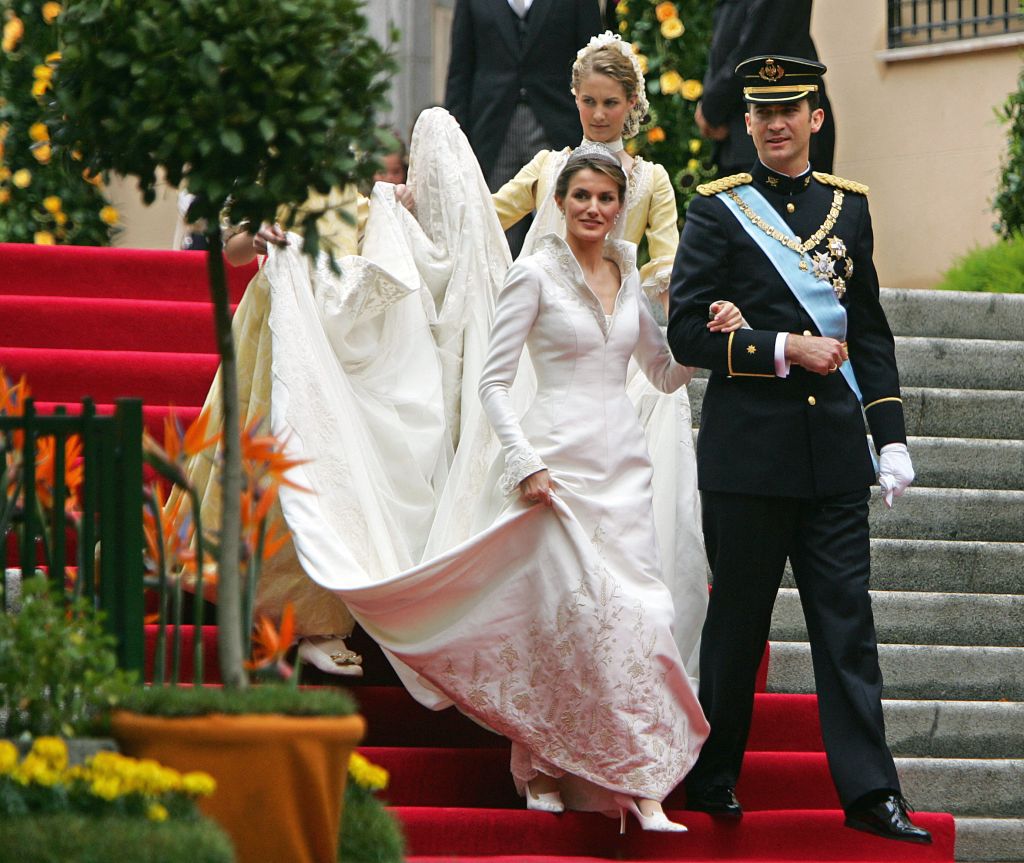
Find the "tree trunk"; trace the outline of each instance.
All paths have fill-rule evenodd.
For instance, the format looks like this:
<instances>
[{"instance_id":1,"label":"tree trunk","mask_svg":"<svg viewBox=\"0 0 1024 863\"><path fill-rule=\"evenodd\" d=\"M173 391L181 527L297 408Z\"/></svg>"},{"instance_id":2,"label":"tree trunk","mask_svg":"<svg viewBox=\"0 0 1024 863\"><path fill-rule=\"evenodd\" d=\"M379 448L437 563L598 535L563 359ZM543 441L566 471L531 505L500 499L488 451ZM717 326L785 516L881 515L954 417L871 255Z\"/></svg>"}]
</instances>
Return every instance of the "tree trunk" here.
<instances>
[{"instance_id":1,"label":"tree trunk","mask_svg":"<svg viewBox=\"0 0 1024 863\"><path fill-rule=\"evenodd\" d=\"M221 468L221 525L219 541L217 598L218 647L222 680L227 688L245 688L249 683L243 664L242 646L245 622L242 617L239 565L241 533L240 502L242 482L240 436L240 417L235 352L231 324L225 267L219 230L213 229L208 232L207 268L214 312L215 329L221 368L223 427L223 462Z\"/></svg>"}]
</instances>

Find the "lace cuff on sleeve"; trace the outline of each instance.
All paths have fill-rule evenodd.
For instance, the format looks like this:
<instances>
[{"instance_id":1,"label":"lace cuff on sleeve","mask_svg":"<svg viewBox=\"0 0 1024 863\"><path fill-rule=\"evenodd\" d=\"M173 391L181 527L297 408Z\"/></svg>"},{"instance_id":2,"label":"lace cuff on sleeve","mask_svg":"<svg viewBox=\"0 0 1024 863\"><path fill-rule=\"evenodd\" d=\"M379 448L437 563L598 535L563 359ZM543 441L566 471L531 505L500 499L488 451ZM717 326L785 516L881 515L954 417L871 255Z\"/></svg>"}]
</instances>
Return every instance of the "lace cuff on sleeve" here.
<instances>
[{"instance_id":1,"label":"lace cuff on sleeve","mask_svg":"<svg viewBox=\"0 0 1024 863\"><path fill-rule=\"evenodd\" d=\"M670 257L662 257L650 261L641 268L640 273L641 287L645 294L652 303L660 303L661 295L668 290L674 259Z\"/></svg>"},{"instance_id":2,"label":"lace cuff on sleeve","mask_svg":"<svg viewBox=\"0 0 1024 863\"><path fill-rule=\"evenodd\" d=\"M517 490L521 481L530 475L546 468L546 466L529 443L525 441L518 443L505 453L505 470L501 476L499 482L502 493L506 495L511 495Z\"/></svg>"}]
</instances>

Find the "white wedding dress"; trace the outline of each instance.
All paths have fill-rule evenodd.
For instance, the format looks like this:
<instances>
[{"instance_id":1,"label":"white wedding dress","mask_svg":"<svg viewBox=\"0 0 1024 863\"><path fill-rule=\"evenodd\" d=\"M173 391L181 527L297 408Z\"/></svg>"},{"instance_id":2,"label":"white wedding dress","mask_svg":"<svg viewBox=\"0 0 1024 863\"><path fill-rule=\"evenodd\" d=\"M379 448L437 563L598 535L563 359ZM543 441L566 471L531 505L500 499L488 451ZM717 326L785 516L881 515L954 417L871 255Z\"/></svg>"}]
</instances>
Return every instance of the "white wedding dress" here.
<instances>
[{"instance_id":1,"label":"white wedding dress","mask_svg":"<svg viewBox=\"0 0 1024 863\"><path fill-rule=\"evenodd\" d=\"M684 385L689 372L675 364L639 290L631 243L609 243L625 277L612 316L606 319L563 240L551 235L512 268L496 315L494 301L508 262L500 227L465 137L447 114L438 110L421 116L410 149L417 218L396 203L391 186L376 187L361 255L341 259L341 276L303 260L296 244L272 249L264 269L271 288L270 328L273 342L272 426L291 454L308 460L291 477L314 494L283 488L280 501L302 567L317 584L334 592L387 654L412 694L429 707L455 706L513 741L513 773L520 787L537 771L567 776L562 796L574 808L612 810L611 792L661 800L691 768L708 729L672 634L675 610L664 582L652 510L652 472L643 430L625 390L627 365L634 352L647 374L664 391ZM515 483L540 463L550 469L556 494L553 507L523 505Z\"/></svg>"}]
</instances>

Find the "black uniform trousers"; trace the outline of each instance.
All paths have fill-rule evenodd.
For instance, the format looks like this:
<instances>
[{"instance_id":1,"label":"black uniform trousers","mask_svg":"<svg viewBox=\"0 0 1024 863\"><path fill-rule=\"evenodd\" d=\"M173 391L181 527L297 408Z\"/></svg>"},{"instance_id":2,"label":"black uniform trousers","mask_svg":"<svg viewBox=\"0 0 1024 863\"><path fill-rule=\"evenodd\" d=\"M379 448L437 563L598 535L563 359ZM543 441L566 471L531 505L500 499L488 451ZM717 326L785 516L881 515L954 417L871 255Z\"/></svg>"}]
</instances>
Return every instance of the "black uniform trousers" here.
<instances>
[{"instance_id":1,"label":"black uniform trousers","mask_svg":"<svg viewBox=\"0 0 1024 863\"><path fill-rule=\"evenodd\" d=\"M885 737L880 698L882 682L869 591L870 553L868 523L868 489L815 500L702 491L704 536L714 579L708 613L703 629L700 658L700 701L712 729L686 785L692 793L715 785L736 786L751 722L756 674L768 639L772 611L787 557L791 562L809 634L822 731L831 774L844 808L876 791L899 791L899 781Z\"/></svg>"}]
</instances>

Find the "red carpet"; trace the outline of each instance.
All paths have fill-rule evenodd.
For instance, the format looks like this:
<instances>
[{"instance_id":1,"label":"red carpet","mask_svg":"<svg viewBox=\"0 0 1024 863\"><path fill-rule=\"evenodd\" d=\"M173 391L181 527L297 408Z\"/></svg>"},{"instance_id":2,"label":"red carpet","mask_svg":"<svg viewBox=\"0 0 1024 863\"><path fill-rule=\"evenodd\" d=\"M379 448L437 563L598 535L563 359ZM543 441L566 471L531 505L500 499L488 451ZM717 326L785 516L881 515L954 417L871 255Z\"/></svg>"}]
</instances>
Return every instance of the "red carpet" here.
<instances>
[{"instance_id":1,"label":"red carpet","mask_svg":"<svg viewBox=\"0 0 1024 863\"><path fill-rule=\"evenodd\" d=\"M749 751L737 792L748 812L738 824L680 811L686 800L680 789L670 795L665 807L691 829L684 835L645 834L631 820L625 837L618 836L618 821L597 814L569 813L559 816L525 811L508 774L508 743L452 710L435 713L420 707L404 692L382 654L359 632L351 645L365 656L366 676L351 685L370 726L364 754L392 771L387 795L407 832L412 863L585 863L598 860L757 863L953 861L954 819L944 814L919 814L915 820L933 831L935 844L922 847L878 839L844 828L824 758L814 696L758 694ZM90 394L105 412L117 396L142 396L148 428L157 432L171 403L187 421L199 410L216 368L203 255L194 253L0 245L0 364L11 378L26 372L41 410ZM207 678L217 680L214 628L205 629ZM237 302L253 269L232 272L232 302ZM186 628L182 667L183 680L191 680L191 630ZM147 675L152 673L155 626L147 631ZM306 682L337 682L312 672Z\"/></svg>"}]
</instances>

